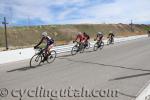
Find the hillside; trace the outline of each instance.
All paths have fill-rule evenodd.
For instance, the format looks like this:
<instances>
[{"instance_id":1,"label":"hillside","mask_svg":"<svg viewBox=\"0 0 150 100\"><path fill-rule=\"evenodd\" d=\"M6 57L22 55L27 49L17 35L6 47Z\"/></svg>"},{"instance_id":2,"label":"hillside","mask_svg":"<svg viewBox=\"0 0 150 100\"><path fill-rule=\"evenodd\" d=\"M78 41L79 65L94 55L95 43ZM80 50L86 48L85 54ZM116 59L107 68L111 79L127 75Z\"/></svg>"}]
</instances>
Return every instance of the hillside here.
<instances>
[{"instance_id":1,"label":"hillside","mask_svg":"<svg viewBox=\"0 0 150 100\"><path fill-rule=\"evenodd\" d=\"M9 47L21 46L26 46L28 47L38 42L40 38L40 35L43 31L47 31L57 42L57 44L64 44L70 42L74 37L75 33L80 31L82 32L86 32L92 37L94 37L95 33L99 31L104 32L106 36L110 30L114 31L115 32L117 36L127 36L139 34L143 34L146 33L146 28L150 27L146 25L135 25L133 26L134 32L131 32L131 26L126 24L83 24L81 25L51 25L39 26L21 27L8 27L8 31L7 29L8 35L8 41ZM5 46L4 29L3 27L0 27L0 47L4 47Z\"/></svg>"}]
</instances>

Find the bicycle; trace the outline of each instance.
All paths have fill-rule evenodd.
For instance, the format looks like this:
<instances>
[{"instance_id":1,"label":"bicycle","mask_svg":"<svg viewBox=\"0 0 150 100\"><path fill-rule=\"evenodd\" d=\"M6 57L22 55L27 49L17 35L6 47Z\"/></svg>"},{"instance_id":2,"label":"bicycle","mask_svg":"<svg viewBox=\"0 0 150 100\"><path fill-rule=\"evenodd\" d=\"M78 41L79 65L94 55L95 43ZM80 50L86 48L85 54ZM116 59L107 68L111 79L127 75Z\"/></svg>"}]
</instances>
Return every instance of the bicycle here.
<instances>
[{"instance_id":1,"label":"bicycle","mask_svg":"<svg viewBox=\"0 0 150 100\"><path fill-rule=\"evenodd\" d=\"M114 44L114 38L107 37L109 38L107 42L107 45Z\"/></svg>"},{"instance_id":2,"label":"bicycle","mask_svg":"<svg viewBox=\"0 0 150 100\"><path fill-rule=\"evenodd\" d=\"M72 47L71 53L72 55L76 55L78 52L83 53L85 48L83 43L75 41L76 43L76 45Z\"/></svg>"},{"instance_id":3,"label":"bicycle","mask_svg":"<svg viewBox=\"0 0 150 100\"><path fill-rule=\"evenodd\" d=\"M89 41L88 41L84 43L84 47L85 49L89 49L91 44L90 43Z\"/></svg>"},{"instance_id":4,"label":"bicycle","mask_svg":"<svg viewBox=\"0 0 150 100\"><path fill-rule=\"evenodd\" d=\"M39 66L42 62L45 56L45 54L44 49L43 49L39 47L35 49L35 54L30 60L30 67L32 67ZM50 63L54 62L54 61L56 57L56 52L57 51L53 50L49 52L51 53L48 54L48 57L46 61L48 62L46 63ZM45 62L44 60L43 64Z\"/></svg>"},{"instance_id":5,"label":"bicycle","mask_svg":"<svg viewBox=\"0 0 150 100\"><path fill-rule=\"evenodd\" d=\"M97 41L94 45L94 46L93 50L96 51L99 49L101 50L104 46L104 42L102 41Z\"/></svg>"}]
</instances>

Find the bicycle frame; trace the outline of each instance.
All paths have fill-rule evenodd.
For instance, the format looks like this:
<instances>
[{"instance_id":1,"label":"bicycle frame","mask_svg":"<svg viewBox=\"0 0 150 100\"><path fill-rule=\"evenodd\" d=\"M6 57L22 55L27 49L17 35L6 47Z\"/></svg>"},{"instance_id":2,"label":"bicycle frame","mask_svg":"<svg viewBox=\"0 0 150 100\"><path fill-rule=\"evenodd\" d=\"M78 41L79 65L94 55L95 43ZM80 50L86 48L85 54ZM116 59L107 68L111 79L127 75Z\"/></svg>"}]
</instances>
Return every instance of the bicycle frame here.
<instances>
[{"instance_id":1,"label":"bicycle frame","mask_svg":"<svg viewBox=\"0 0 150 100\"><path fill-rule=\"evenodd\" d=\"M81 51L83 48L84 50L84 43L78 42L76 41L77 44L75 46L79 49L77 50L78 52Z\"/></svg>"}]
</instances>

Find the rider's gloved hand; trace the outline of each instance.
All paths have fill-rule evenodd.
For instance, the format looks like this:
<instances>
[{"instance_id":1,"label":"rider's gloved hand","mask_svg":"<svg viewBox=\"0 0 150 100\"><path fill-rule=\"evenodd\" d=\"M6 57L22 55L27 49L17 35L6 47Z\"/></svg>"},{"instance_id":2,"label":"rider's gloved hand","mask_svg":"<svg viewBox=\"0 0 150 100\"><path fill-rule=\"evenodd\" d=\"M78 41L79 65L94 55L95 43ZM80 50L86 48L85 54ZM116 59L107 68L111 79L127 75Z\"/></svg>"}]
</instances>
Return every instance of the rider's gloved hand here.
<instances>
[{"instance_id":1,"label":"rider's gloved hand","mask_svg":"<svg viewBox=\"0 0 150 100\"><path fill-rule=\"evenodd\" d=\"M34 49L38 48L36 47L38 46L34 46Z\"/></svg>"},{"instance_id":2,"label":"rider's gloved hand","mask_svg":"<svg viewBox=\"0 0 150 100\"><path fill-rule=\"evenodd\" d=\"M72 42L75 43L75 41Z\"/></svg>"},{"instance_id":3,"label":"rider's gloved hand","mask_svg":"<svg viewBox=\"0 0 150 100\"><path fill-rule=\"evenodd\" d=\"M93 40L96 41L96 39Z\"/></svg>"}]
</instances>

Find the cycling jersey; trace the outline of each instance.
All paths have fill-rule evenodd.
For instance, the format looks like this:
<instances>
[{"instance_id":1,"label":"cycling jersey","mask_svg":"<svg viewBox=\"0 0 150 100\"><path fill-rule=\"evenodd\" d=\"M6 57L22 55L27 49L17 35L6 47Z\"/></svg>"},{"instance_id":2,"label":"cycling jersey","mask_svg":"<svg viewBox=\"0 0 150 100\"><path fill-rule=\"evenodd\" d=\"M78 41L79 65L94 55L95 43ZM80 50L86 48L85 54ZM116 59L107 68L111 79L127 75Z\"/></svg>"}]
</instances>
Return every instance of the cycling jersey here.
<instances>
[{"instance_id":1,"label":"cycling jersey","mask_svg":"<svg viewBox=\"0 0 150 100\"><path fill-rule=\"evenodd\" d=\"M48 36L47 37L43 37L40 42L36 45L36 47L39 46L44 40L46 42L47 46L52 45L54 42L54 40Z\"/></svg>"},{"instance_id":2,"label":"cycling jersey","mask_svg":"<svg viewBox=\"0 0 150 100\"><path fill-rule=\"evenodd\" d=\"M102 40L103 36L102 34L97 34L96 40L97 38L100 42Z\"/></svg>"},{"instance_id":3,"label":"cycling jersey","mask_svg":"<svg viewBox=\"0 0 150 100\"><path fill-rule=\"evenodd\" d=\"M50 45L54 43L54 40L48 36L45 38L47 42L47 45Z\"/></svg>"},{"instance_id":4,"label":"cycling jersey","mask_svg":"<svg viewBox=\"0 0 150 100\"><path fill-rule=\"evenodd\" d=\"M113 35L115 34L111 33L107 36L110 36L112 38L115 36Z\"/></svg>"},{"instance_id":5,"label":"cycling jersey","mask_svg":"<svg viewBox=\"0 0 150 100\"><path fill-rule=\"evenodd\" d=\"M83 35L79 34L76 36L76 37L75 41L79 40L79 42L83 42L84 40L84 39Z\"/></svg>"},{"instance_id":6,"label":"cycling jersey","mask_svg":"<svg viewBox=\"0 0 150 100\"><path fill-rule=\"evenodd\" d=\"M85 34L84 35L84 40L86 41L90 39L89 35Z\"/></svg>"}]
</instances>

